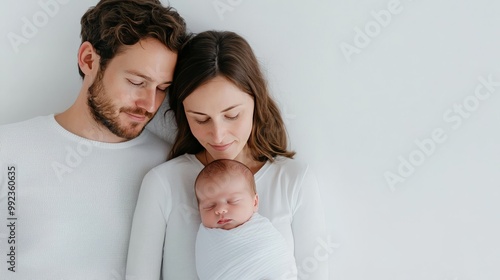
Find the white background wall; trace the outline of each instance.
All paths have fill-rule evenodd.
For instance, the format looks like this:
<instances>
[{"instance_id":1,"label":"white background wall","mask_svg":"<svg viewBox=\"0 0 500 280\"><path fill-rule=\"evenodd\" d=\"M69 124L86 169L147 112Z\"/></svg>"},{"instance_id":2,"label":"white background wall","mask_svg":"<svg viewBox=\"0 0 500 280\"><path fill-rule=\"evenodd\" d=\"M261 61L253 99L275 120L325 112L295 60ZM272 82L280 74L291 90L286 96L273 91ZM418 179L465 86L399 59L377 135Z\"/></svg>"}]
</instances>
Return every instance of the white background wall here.
<instances>
[{"instance_id":1,"label":"white background wall","mask_svg":"<svg viewBox=\"0 0 500 280\"><path fill-rule=\"evenodd\" d=\"M317 171L327 212L330 241L341 245L330 253L331 279L354 280L495 280L500 279L500 124L500 9L500 2L491 0L464 1L394 0L350 1L330 0L301 1L227 0L171 0L171 4L184 16L192 32L210 29L234 30L248 39L264 67L273 93L278 100L287 122L293 148L298 152L298 158L308 161ZM0 70L0 125L63 110L73 102L80 87L76 58L79 41L80 16L97 0L25 0L21 1L5 0L0 11ZM51 3L47 9L43 3Z\"/></svg>"}]
</instances>

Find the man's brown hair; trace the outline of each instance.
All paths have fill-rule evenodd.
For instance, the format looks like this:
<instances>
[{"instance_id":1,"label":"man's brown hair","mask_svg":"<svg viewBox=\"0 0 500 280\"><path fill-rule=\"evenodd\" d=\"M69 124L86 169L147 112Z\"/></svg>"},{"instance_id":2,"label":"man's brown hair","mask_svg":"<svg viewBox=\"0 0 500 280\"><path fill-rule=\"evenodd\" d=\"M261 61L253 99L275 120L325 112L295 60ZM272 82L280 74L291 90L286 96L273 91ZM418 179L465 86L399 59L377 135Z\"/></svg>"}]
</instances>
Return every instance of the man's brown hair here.
<instances>
[{"instance_id":1,"label":"man's brown hair","mask_svg":"<svg viewBox=\"0 0 500 280\"><path fill-rule=\"evenodd\" d=\"M96 53L100 56L100 68L103 72L110 60L118 54L124 45L133 45L145 38L153 38L159 40L172 51L178 53L187 37L185 20L172 8L163 6L159 0L101 0L97 5L88 9L81 19L81 35L82 43L86 41L90 42L95 49ZM80 76L83 78L84 74L79 67Z\"/></svg>"}]
</instances>

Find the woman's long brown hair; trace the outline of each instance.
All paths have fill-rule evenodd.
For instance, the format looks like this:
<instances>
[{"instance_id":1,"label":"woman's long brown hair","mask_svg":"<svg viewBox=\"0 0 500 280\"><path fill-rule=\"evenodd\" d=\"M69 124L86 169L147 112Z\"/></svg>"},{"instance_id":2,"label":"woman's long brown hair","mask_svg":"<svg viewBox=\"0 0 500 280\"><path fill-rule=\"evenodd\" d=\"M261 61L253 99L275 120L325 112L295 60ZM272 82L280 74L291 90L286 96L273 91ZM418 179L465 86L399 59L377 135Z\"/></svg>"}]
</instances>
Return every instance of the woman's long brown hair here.
<instances>
[{"instance_id":1,"label":"woman's long brown hair","mask_svg":"<svg viewBox=\"0 0 500 280\"><path fill-rule=\"evenodd\" d=\"M186 153L193 154L200 152L204 149L191 132L184 110L183 101L197 88L217 76L223 76L233 83L240 89L253 97L255 106L254 110L252 131L248 140L248 146L254 159L262 162L268 160L273 161L275 157L279 155L292 158L296 153L287 149L287 135L284 123L277 105L268 92L267 84L261 71L257 60L250 46L245 39L233 32L204 31L191 38L180 52L178 59L173 82L169 92L169 97L170 108L174 113L178 128L177 135L169 157L174 158Z\"/></svg>"}]
</instances>

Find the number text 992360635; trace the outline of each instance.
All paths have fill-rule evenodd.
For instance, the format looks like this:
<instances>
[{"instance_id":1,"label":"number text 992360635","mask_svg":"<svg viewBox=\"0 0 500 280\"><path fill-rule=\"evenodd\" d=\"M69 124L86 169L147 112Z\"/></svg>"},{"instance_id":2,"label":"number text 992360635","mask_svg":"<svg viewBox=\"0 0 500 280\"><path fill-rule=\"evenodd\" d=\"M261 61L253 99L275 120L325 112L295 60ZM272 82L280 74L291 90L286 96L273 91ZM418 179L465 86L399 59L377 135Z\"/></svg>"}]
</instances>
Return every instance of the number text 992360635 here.
<instances>
[{"instance_id":1,"label":"number text 992360635","mask_svg":"<svg viewBox=\"0 0 500 280\"><path fill-rule=\"evenodd\" d=\"M16 166L10 165L7 168L7 184L8 188L7 195L7 220L8 236L7 241L8 245L7 256L8 270L12 272L16 272L16 224L17 220L16 211L16 200L17 174L17 170Z\"/></svg>"}]
</instances>

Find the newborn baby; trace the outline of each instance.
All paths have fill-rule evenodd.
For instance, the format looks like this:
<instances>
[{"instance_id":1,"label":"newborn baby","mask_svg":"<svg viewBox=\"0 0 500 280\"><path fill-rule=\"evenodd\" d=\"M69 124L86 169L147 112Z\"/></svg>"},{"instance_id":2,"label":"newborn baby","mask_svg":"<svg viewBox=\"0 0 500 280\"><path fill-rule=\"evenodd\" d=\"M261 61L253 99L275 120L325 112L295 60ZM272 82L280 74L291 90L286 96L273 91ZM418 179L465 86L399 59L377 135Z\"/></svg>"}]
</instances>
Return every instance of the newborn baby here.
<instances>
[{"instance_id":1,"label":"newborn baby","mask_svg":"<svg viewBox=\"0 0 500 280\"><path fill-rule=\"evenodd\" d=\"M239 279L297 279L297 272L293 252L288 248L284 238L268 219L258 214L258 198L253 173L243 164L233 160L216 160L207 165L199 174L195 183L195 191L202 223L199 229L196 242L196 268L200 280L226 279L230 280Z\"/></svg>"}]
</instances>

